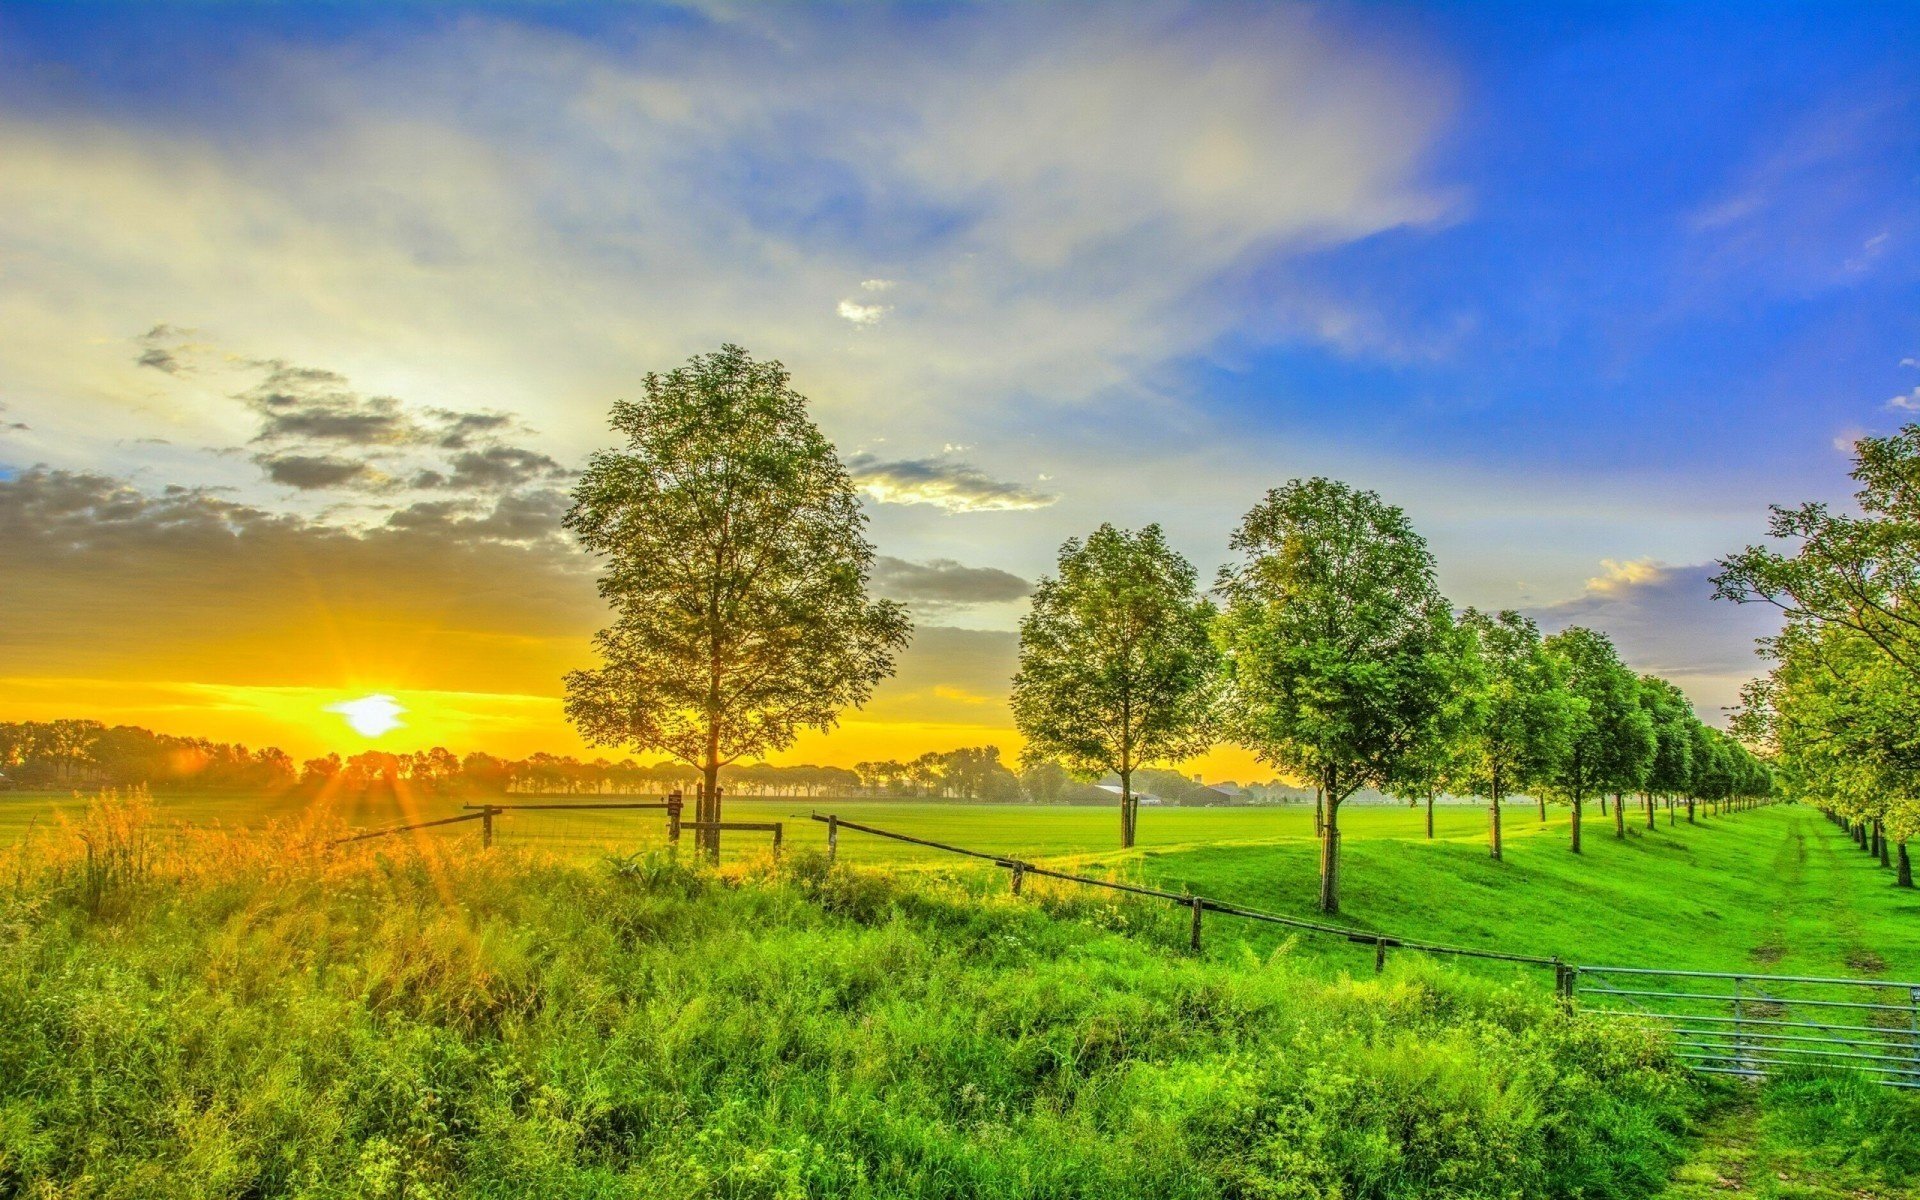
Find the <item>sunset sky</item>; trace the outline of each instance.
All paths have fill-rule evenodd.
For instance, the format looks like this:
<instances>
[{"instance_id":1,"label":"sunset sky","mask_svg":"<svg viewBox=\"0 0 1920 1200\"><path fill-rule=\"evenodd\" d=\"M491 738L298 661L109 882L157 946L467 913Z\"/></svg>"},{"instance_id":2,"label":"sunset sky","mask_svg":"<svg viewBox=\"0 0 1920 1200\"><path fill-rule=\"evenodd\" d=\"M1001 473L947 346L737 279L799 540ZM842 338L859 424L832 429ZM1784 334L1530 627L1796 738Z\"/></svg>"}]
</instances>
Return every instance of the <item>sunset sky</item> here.
<instances>
[{"instance_id":1,"label":"sunset sky","mask_svg":"<svg viewBox=\"0 0 1920 1200\"><path fill-rule=\"evenodd\" d=\"M910 602L919 628L896 678L834 735L808 738L781 760L839 762L1016 739L1006 703L1024 597L1069 535L1156 520L1209 579L1239 518L1269 486L1320 473L1381 491L1430 539L1450 598L1608 630L1632 665L1679 681L1711 720L1750 674L1766 615L1709 600L1710 561L1761 535L1767 503L1844 498L1850 439L1896 428L1920 402L1920 5L776 5L31 5L0 2L0 720L82 715L289 749L583 750L560 716L560 681L603 618L591 564L558 529L569 480L641 377L729 341L786 363L861 486L880 555L876 590ZM401 725L369 739L335 707L370 694L394 697ZM1198 764L1212 779L1257 773L1227 749Z\"/></svg>"}]
</instances>

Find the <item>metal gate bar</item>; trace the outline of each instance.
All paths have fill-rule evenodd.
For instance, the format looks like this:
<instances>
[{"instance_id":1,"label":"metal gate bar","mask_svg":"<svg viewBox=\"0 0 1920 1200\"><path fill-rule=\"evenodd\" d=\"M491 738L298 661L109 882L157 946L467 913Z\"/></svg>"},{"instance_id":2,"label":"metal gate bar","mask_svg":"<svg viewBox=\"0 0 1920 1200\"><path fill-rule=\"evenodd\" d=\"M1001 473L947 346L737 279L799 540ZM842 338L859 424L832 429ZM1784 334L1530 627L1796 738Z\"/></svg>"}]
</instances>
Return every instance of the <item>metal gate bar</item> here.
<instances>
[{"instance_id":1,"label":"metal gate bar","mask_svg":"<svg viewBox=\"0 0 1920 1200\"><path fill-rule=\"evenodd\" d=\"M1862 1072L1889 1086L1920 1089L1920 983L1874 980L1617 967L1573 967L1576 1006L1586 1014L1650 1022L1673 1041L1676 1057L1700 1072L1758 1078L1792 1067L1821 1067Z\"/></svg>"}]
</instances>

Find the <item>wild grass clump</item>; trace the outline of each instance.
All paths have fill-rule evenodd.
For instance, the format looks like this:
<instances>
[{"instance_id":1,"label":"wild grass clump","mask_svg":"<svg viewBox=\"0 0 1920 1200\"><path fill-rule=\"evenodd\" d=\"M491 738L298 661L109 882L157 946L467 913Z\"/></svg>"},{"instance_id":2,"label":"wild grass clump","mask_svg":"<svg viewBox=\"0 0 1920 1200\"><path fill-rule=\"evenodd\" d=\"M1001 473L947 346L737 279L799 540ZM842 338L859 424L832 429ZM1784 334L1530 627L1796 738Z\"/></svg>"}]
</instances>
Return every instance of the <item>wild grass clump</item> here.
<instances>
[{"instance_id":1,"label":"wild grass clump","mask_svg":"<svg viewBox=\"0 0 1920 1200\"><path fill-rule=\"evenodd\" d=\"M1920 1180L1920 1091L1886 1086L1859 1072L1802 1070L1784 1074L1765 1085L1762 1107L1763 1134L1772 1142L1837 1168L1844 1167L1877 1181L1895 1183Z\"/></svg>"},{"instance_id":2,"label":"wild grass clump","mask_svg":"<svg viewBox=\"0 0 1920 1200\"><path fill-rule=\"evenodd\" d=\"M1409 964L1361 982L1316 980L1238 947L1218 960L1186 956L1179 913L1039 886L1017 899L982 878L910 878L833 867L808 854L712 870L663 855L611 860L593 868L384 842L320 854L307 840L227 839L219 856L171 860L101 912L69 885L70 857L15 865L19 886L0 908L0 1193L45 1197L804 1197L1635 1197L1653 1190L1699 1100L1660 1045L1641 1032L1573 1020L1540 995Z\"/></svg>"}]
</instances>

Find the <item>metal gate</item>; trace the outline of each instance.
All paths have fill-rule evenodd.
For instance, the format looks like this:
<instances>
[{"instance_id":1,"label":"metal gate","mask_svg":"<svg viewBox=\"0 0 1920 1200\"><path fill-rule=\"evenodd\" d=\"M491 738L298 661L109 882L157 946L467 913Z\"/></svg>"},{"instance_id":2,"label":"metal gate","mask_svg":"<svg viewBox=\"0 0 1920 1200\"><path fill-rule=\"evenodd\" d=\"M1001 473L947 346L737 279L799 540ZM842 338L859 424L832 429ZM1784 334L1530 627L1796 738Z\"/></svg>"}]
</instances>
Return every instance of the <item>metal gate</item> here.
<instances>
[{"instance_id":1,"label":"metal gate","mask_svg":"<svg viewBox=\"0 0 1920 1200\"><path fill-rule=\"evenodd\" d=\"M1593 1015L1648 1020L1670 1035L1678 1057L1702 1072L1758 1078L1791 1066L1864 1071L1889 1086L1920 1089L1920 983L1630 968L1581 966L1572 969L1572 995L1580 1009Z\"/></svg>"}]
</instances>

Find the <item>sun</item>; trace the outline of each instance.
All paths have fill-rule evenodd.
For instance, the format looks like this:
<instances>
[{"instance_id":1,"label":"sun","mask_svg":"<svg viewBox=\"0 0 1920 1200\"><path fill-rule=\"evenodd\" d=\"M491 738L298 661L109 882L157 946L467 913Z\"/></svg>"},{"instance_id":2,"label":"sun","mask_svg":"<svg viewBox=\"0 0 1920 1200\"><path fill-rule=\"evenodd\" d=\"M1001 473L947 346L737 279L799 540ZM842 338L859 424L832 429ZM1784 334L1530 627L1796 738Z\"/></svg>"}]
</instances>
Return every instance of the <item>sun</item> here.
<instances>
[{"instance_id":1,"label":"sun","mask_svg":"<svg viewBox=\"0 0 1920 1200\"><path fill-rule=\"evenodd\" d=\"M376 738L405 724L398 717L407 710L390 695L375 694L330 705L324 711L341 715L356 732L368 738Z\"/></svg>"}]
</instances>

